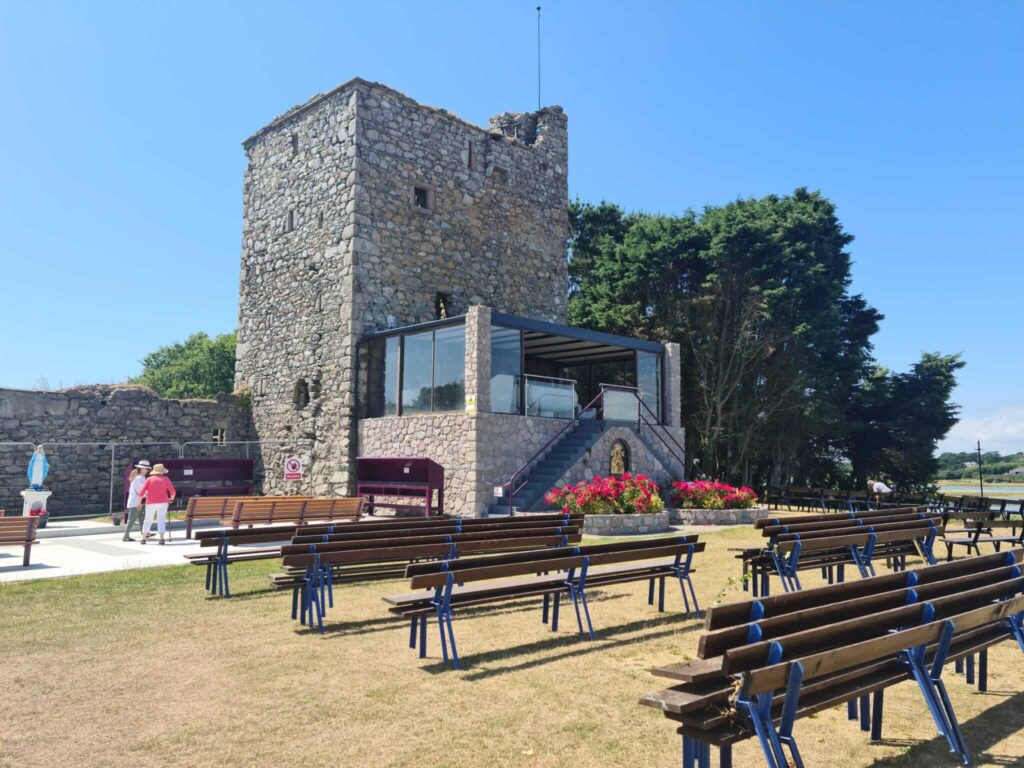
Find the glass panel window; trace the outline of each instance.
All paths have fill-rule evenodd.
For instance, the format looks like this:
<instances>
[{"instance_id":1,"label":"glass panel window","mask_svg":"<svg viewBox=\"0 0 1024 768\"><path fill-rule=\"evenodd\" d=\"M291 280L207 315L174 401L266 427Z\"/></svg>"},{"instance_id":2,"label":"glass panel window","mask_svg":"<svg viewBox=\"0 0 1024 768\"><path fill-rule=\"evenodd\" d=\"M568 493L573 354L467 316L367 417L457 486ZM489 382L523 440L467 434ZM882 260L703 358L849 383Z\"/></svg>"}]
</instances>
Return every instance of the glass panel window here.
<instances>
[{"instance_id":1,"label":"glass panel window","mask_svg":"<svg viewBox=\"0 0 1024 768\"><path fill-rule=\"evenodd\" d=\"M521 335L520 330L491 326L491 368L490 389L491 411L497 413L520 414L521 350Z\"/></svg>"},{"instance_id":2,"label":"glass panel window","mask_svg":"<svg viewBox=\"0 0 1024 768\"><path fill-rule=\"evenodd\" d=\"M432 380L433 374L433 331L427 331L420 333L404 336L402 384L402 414L427 413L431 411Z\"/></svg>"},{"instance_id":3,"label":"glass panel window","mask_svg":"<svg viewBox=\"0 0 1024 768\"><path fill-rule=\"evenodd\" d=\"M432 411L462 411L465 406L465 327L461 325L439 328L434 333L434 362Z\"/></svg>"},{"instance_id":4,"label":"glass panel window","mask_svg":"<svg viewBox=\"0 0 1024 768\"><path fill-rule=\"evenodd\" d=\"M661 364L660 355L656 353L638 352L637 357L637 385L640 391L642 400L659 421L661 421ZM650 412L645 412L646 417L650 418Z\"/></svg>"}]
</instances>

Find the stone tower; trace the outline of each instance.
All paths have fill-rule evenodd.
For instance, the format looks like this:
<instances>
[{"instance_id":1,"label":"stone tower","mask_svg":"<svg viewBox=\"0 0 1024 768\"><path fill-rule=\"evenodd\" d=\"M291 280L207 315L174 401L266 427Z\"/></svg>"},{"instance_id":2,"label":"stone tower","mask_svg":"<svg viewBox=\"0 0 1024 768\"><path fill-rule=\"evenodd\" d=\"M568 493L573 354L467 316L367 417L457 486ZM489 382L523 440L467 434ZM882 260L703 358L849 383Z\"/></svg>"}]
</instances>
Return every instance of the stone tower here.
<instances>
[{"instance_id":1,"label":"stone tower","mask_svg":"<svg viewBox=\"0 0 1024 768\"><path fill-rule=\"evenodd\" d=\"M283 114L243 143L248 159L244 180L236 386L251 389L255 430L261 440L313 439L310 470L315 493L351 493L355 441L359 340L371 331L465 313L470 305L484 304L511 314L564 323L567 309L567 120L562 108L551 107L527 114L504 113L493 118L486 129L468 123L446 111L422 105L384 85L354 79ZM274 492L277 478L269 472L266 491Z\"/></svg>"}]
</instances>

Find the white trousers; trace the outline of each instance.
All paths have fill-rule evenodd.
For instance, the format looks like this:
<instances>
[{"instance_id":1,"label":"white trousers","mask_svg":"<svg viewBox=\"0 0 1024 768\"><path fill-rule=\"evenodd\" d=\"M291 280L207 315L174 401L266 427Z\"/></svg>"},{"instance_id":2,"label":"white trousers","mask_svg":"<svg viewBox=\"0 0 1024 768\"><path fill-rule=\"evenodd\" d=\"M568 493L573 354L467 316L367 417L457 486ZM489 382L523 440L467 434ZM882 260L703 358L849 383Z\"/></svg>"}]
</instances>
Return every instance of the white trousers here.
<instances>
[{"instance_id":1,"label":"white trousers","mask_svg":"<svg viewBox=\"0 0 1024 768\"><path fill-rule=\"evenodd\" d=\"M158 504L151 504L147 503L145 507L145 516L142 531L142 535L150 535L154 514L157 518L158 524L158 532L162 538L166 530L168 503Z\"/></svg>"}]
</instances>

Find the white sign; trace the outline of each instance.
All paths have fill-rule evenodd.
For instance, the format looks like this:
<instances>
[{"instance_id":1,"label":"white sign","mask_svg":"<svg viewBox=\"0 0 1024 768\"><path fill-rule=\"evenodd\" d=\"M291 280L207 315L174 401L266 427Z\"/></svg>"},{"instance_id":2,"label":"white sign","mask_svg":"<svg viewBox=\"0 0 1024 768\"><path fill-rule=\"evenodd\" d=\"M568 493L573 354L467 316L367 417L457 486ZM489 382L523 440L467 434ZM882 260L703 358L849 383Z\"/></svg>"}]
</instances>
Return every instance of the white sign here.
<instances>
[{"instance_id":1,"label":"white sign","mask_svg":"<svg viewBox=\"0 0 1024 768\"><path fill-rule=\"evenodd\" d=\"M190 468L186 468L184 469L183 470L183 476L193 476L194 472L194 470Z\"/></svg>"},{"instance_id":2,"label":"white sign","mask_svg":"<svg viewBox=\"0 0 1024 768\"><path fill-rule=\"evenodd\" d=\"M504 494L504 486L493 486L493 494L495 498L502 498Z\"/></svg>"},{"instance_id":3,"label":"white sign","mask_svg":"<svg viewBox=\"0 0 1024 768\"><path fill-rule=\"evenodd\" d=\"M286 481L291 480L302 480L304 470L302 460L298 457L292 456L285 459L283 465L284 478Z\"/></svg>"}]
</instances>

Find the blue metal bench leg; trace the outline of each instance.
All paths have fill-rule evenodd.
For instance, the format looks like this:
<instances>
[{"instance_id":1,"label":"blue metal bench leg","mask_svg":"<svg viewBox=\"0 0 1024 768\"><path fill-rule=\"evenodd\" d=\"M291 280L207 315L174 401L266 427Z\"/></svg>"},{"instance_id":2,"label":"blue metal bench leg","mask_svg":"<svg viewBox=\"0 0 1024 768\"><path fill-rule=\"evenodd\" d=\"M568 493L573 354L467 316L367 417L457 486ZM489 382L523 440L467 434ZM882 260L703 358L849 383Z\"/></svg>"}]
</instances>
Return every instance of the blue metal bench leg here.
<instances>
[{"instance_id":1,"label":"blue metal bench leg","mask_svg":"<svg viewBox=\"0 0 1024 768\"><path fill-rule=\"evenodd\" d=\"M550 594L546 593L543 597L542 612L542 623L548 624L549 620L550 602Z\"/></svg>"},{"instance_id":2,"label":"blue metal bench leg","mask_svg":"<svg viewBox=\"0 0 1024 768\"><path fill-rule=\"evenodd\" d=\"M877 742L881 740L882 736L883 715L884 703L884 688L874 692L872 706L873 704L872 715L871 734L870 738L872 742Z\"/></svg>"},{"instance_id":3,"label":"blue metal bench leg","mask_svg":"<svg viewBox=\"0 0 1024 768\"><path fill-rule=\"evenodd\" d=\"M859 701L860 707L860 729L865 732L870 732L871 726L870 697L866 695L861 697Z\"/></svg>"},{"instance_id":4,"label":"blue metal bench leg","mask_svg":"<svg viewBox=\"0 0 1024 768\"><path fill-rule=\"evenodd\" d=\"M213 562L209 560L206 565L205 583L205 587L206 591L210 592L211 590L212 570Z\"/></svg>"},{"instance_id":5,"label":"blue metal bench leg","mask_svg":"<svg viewBox=\"0 0 1024 768\"><path fill-rule=\"evenodd\" d=\"M292 592L292 605L291 616L292 620L296 620L298 616L299 593L300 591L299 587L293 587Z\"/></svg>"},{"instance_id":6,"label":"blue metal bench leg","mask_svg":"<svg viewBox=\"0 0 1024 768\"><path fill-rule=\"evenodd\" d=\"M973 655L971 655L966 657L966 683L969 685L973 685L975 681L975 660Z\"/></svg>"},{"instance_id":7,"label":"blue metal bench leg","mask_svg":"<svg viewBox=\"0 0 1024 768\"><path fill-rule=\"evenodd\" d=\"M557 631L558 625L561 592L556 592L553 596L551 630L552 632Z\"/></svg>"},{"instance_id":8,"label":"blue metal bench leg","mask_svg":"<svg viewBox=\"0 0 1024 768\"><path fill-rule=\"evenodd\" d=\"M649 579L648 600L648 605L654 605L654 599L655 579Z\"/></svg>"},{"instance_id":9,"label":"blue metal bench leg","mask_svg":"<svg viewBox=\"0 0 1024 768\"><path fill-rule=\"evenodd\" d=\"M964 670L964 662L961 657L954 662L954 670L956 674L963 674Z\"/></svg>"},{"instance_id":10,"label":"blue metal bench leg","mask_svg":"<svg viewBox=\"0 0 1024 768\"><path fill-rule=\"evenodd\" d=\"M724 745L719 748L720 760L720 768L732 768L732 745Z\"/></svg>"},{"instance_id":11,"label":"blue metal bench leg","mask_svg":"<svg viewBox=\"0 0 1024 768\"><path fill-rule=\"evenodd\" d=\"M661 577L659 580L658 591L658 612L664 612L665 608L665 578Z\"/></svg>"},{"instance_id":12,"label":"blue metal bench leg","mask_svg":"<svg viewBox=\"0 0 1024 768\"><path fill-rule=\"evenodd\" d=\"M988 659L988 653L986 648L979 653L978 676L978 690L981 692L987 692Z\"/></svg>"},{"instance_id":13,"label":"blue metal bench leg","mask_svg":"<svg viewBox=\"0 0 1024 768\"><path fill-rule=\"evenodd\" d=\"M419 631L420 635L419 642L419 658L426 658L427 654L427 630L428 614L422 614L420 617Z\"/></svg>"},{"instance_id":14,"label":"blue metal bench leg","mask_svg":"<svg viewBox=\"0 0 1024 768\"><path fill-rule=\"evenodd\" d=\"M411 617L410 626L410 630L409 647L412 649L416 649L417 629L418 618L415 615Z\"/></svg>"},{"instance_id":15,"label":"blue metal bench leg","mask_svg":"<svg viewBox=\"0 0 1024 768\"><path fill-rule=\"evenodd\" d=\"M852 721L857 720L858 716L857 709L857 704L856 700L852 699L847 702L847 714L848 720Z\"/></svg>"}]
</instances>

